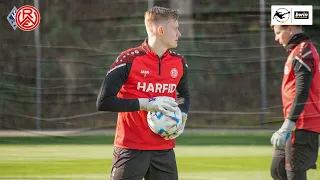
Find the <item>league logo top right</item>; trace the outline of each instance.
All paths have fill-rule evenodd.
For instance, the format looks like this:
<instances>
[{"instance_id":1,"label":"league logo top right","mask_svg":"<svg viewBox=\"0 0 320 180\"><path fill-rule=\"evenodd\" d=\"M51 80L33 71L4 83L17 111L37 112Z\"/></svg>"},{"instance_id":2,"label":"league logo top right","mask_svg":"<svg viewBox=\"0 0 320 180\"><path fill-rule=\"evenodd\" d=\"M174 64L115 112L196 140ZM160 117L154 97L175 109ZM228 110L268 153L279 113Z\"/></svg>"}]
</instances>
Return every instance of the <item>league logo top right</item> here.
<instances>
[{"instance_id":1,"label":"league logo top right","mask_svg":"<svg viewBox=\"0 0 320 180\"><path fill-rule=\"evenodd\" d=\"M271 24L274 25L312 25L313 23L313 17L312 19L313 10L312 5L272 5L271 8Z\"/></svg>"}]
</instances>

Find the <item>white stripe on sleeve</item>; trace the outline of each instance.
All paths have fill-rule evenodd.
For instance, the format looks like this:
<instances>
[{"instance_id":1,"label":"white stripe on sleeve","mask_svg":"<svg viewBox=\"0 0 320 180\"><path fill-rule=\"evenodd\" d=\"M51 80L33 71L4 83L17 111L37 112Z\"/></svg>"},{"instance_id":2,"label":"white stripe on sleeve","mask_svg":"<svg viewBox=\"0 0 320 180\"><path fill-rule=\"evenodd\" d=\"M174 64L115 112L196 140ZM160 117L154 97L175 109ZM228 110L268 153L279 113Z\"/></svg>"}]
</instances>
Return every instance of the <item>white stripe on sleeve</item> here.
<instances>
[{"instance_id":1,"label":"white stripe on sleeve","mask_svg":"<svg viewBox=\"0 0 320 180\"><path fill-rule=\"evenodd\" d=\"M127 64L123 63L125 64L121 64L117 66L116 66L108 71L106 75L107 75L111 72L118 68L125 66Z\"/></svg>"},{"instance_id":2,"label":"white stripe on sleeve","mask_svg":"<svg viewBox=\"0 0 320 180\"><path fill-rule=\"evenodd\" d=\"M303 55L302 54L302 58L304 58L313 52L309 51Z\"/></svg>"},{"instance_id":3,"label":"white stripe on sleeve","mask_svg":"<svg viewBox=\"0 0 320 180\"><path fill-rule=\"evenodd\" d=\"M303 65L311 72L311 68L306 64L297 56L294 57Z\"/></svg>"}]
</instances>

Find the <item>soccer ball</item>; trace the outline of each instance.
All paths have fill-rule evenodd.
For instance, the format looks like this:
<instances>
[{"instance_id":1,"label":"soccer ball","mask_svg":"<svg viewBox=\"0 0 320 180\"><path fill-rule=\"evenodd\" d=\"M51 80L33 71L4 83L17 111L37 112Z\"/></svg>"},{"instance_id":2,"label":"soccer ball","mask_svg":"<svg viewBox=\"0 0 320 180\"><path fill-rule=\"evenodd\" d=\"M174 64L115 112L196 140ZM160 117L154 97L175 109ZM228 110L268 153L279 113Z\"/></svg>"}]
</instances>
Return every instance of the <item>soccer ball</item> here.
<instances>
[{"instance_id":1,"label":"soccer ball","mask_svg":"<svg viewBox=\"0 0 320 180\"><path fill-rule=\"evenodd\" d=\"M182 113L179 107L176 107L176 112L170 112L169 115L164 115L163 113L159 112L148 112L147 119L148 124L150 129L156 134L161 135L159 136L165 137L170 135L173 134L178 131L180 126L182 123Z\"/></svg>"}]
</instances>

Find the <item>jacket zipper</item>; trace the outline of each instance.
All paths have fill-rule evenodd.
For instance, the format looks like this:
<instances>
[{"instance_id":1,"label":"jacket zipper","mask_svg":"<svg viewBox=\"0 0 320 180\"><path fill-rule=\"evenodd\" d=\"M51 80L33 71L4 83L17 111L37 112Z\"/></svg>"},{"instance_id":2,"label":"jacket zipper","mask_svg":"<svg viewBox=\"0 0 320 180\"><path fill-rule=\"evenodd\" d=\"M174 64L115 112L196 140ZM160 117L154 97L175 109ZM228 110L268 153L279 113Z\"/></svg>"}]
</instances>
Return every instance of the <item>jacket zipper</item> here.
<instances>
[{"instance_id":1,"label":"jacket zipper","mask_svg":"<svg viewBox=\"0 0 320 180\"><path fill-rule=\"evenodd\" d=\"M159 62L158 60L159 63L158 64L158 74L160 77L161 73L161 58L158 57Z\"/></svg>"}]
</instances>

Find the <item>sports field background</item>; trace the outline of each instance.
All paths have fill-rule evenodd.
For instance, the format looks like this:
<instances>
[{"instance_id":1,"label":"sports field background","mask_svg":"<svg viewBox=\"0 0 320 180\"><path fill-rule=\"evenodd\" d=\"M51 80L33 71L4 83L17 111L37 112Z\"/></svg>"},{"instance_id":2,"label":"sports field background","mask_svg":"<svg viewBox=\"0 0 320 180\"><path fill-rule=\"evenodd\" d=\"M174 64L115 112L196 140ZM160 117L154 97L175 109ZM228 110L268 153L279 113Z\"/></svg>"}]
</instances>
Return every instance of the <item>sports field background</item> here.
<instances>
[{"instance_id":1,"label":"sports field background","mask_svg":"<svg viewBox=\"0 0 320 180\"><path fill-rule=\"evenodd\" d=\"M78 136L38 136L8 137L0 137L0 179L109 179L109 174L112 157L112 151L113 135L109 134L93 134L95 135ZM272 148L269 142L270 136L270 132L258 133L251 132L247 133L233 132L215 132L214 130L210 133L187 133L178 138L175 150L176 154L180 180L267 180L271 179L269 172L269 167L272 155ZM320 170L309 170L309 180L320 180Z\"/></svg>"},{"instance_id":2,"label":"sports field background","mask_svg":"<svg viewBox=\"0 0 320 180\"><path fill-rule=\"evenodd\" d=\"M265 1L265 7L260 7L263 1L251 0L104 0L97 1L51 0L38 0L41 17L39 32L40 45L35 43L36 33L14 30L4 17L0 21L2 26L0 37L3 46L0 57L0 179L109 179L112 154L113 133L102 131L91 131L98 129L114 128L117 121L117 113L98 112L95 105L98 91L108 69L122 51L140 45L146 37L143 14L150 6L161 6L181 9L180 28L182 34L176 52L182 54L187 59L191 103L186 132L178 139L176 151L180 180L270 180L269 172L272 150L269 140L273 132L280 127L283 120L281 97L281 81L283 73L283 64L287 56L285 50L274 41L274 32L269 28L270 6L277 4L308 4L314 7L314 25L305 27L305 31L311 36L316 47L320 48L320 12L320 0L277 0ZM0 2L0 9L6 17L14 6L18 8L24 5L34 5L35 0L10 0ZM309 180L320 180L320 170L311 170ZM256 130L243 133L241 128L251 128ZM188 128L202 128L199 132ZM40 58L35 54L41 50ZM264 128L275 128L269 132ZM264 108L263 98L267 102ZM82 131L80 135L73 131ZM235 128L225 130L220 128Z\"/></svg>"}]
</instances>

